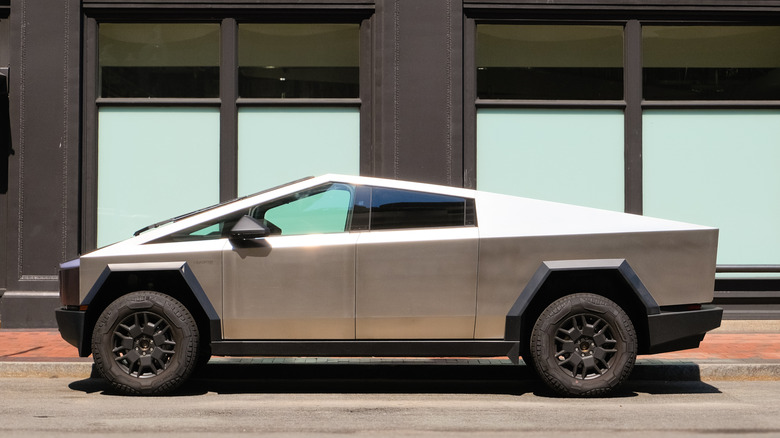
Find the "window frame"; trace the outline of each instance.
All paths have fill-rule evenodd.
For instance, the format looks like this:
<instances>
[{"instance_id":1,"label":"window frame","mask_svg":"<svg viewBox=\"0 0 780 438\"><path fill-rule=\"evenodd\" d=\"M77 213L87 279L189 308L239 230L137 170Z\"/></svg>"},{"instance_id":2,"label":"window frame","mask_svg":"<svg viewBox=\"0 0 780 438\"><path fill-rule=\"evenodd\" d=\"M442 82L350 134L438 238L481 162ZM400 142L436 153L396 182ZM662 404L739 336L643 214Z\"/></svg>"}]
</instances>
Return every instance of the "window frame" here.
<instances>
[{"instance_id":1,"label":"window frame","mask_svg":"<svg viewBox=\"0 0 780 438\"><path fill-rule=\"evenodd\" d=\"M573 17L569 19L536 17L532 18L518 18L507 12L503 18L488 17L479 12L471 13L467 9L464 27L464 85L465 95L464 116L467 121L464 125L464 149L465 187L477 188L477 144L476 123L478 110L488 108L557 109L591 109L620 110L624 112L624 211L631 213L641 214L641 131L637 132L629 129L630 124L641 123L641 90L637 93L630 85L637 75L641 78L641 55L631 41L638 32L641 37L641 28L638 21L619 17L612 19L590 19L586 17ZM570 25L623 26L623 99L615 100L554 100L480 99L477 94L476 35L478 26L483 24L550 25Z\"/></svg>"},{"instance_id":2,"label":"window frame","mask_svg":"<svg viewBox=\"0 0 780 438\"><path fill-rule=\"evenodd\" d=\"M476 203L474 198L413 190L393 188L380 186L357 186L354 196L351 231L360 232L380 232L437 229L466 228L477 227L476 210ZM444 198L453 198L463 200L463 223L456 225L446 225L430 226L426 225L411 227L390 227L374 228L373 218L375 206L374 201L374 189L401 193L404 192L425 196L432 196ZM369 208L363 207L359 207L365 210L358 212L356 210L361 202L368 204Z\"/></svg>"},{"instance_id":3,"label":"window frame","mask_svg":"<svg viewBox=\"0 0 780 438\"><path fill-rule=\"evenodd\" d=\"M732 12L705 16L698 20L681 19L674 15L656 11L637 11L608 14L575 10L562 14L550 10L538 9L533 12L505 7L487 12L478 8L464 7L464 119L464 186L471 188L477 188L477 161L476 127L477 111L483 108L512 108L597 109L621 109L624 113L624 212L638 214L643 214L642 125L643 112L648 109L780 109L780 101L728 100L689 101L683 100L645 100L643 96L642 30L644 26L780 26L780 15L753 20ZM477 26L481 24L624 25L624 95L622 100L611 101L583 100L491 100L477 98L476 38ZM614 17L606 19L593 17Z\"/></svg>"},{"instance_id":4,"label":"window frame","mask_svg":"<svg viewBox=\"0 0 780 438\"><path fill-rule=\"evenodd\" d=\"M780 10L766 11L756 2L719 10L703 5L692 5L686 15L681 15L677 5L666 2L648 8L588 11L588 5L567 7L565 12L556 4L545 6L534 5L502 4L486 10L483 5L493 0L470 0L464 6L464 118L464 182L467 187L476 188L477 175L476 170L476 129L477 109L485 108L605 108L595 101L487 101L478 99L476 93L476 25L481 24L505 24L516 23L539 24L604 24L625 23L624 40L624 100L612 103L612 107L624 109L624 159L625 209L626 213L643 214L643 115L646 110L664 109L739 110L744 109L773 110L780 109L780 101L764 100L644 100L643 92L642 31L645 26L780 26ZM766 266L744 265L718 266L719 272L766 272Z\"/></svg>"},{"instance_id":5,"label":"window frame","mask_svg":"<svg viewBox=\"0 0 780 438\"><path fill-rule=\"evenodd\" d=\"M97 233L98 113L101 106L136 107L175 107L179 106L219 108L219 201L226 201L238 197L238 112L240 107L339 107L358 108L360 120L359 166L361 175L371 170L371 125L372 103L371 80L372 33L375 11L375 3L362 0L349 4L335 4L327 0L320 0L296 9L282 9L277 5L256 5L251 8L234 9L229 2L220 2L212 7L184 6L169 11L164 5L142 4L104 9L101 4L85 1L83 7L84 36L83 41L83 108L82 191L80 252L84 253L97 248ZM252 23L353 23L359 25L359 97L339 99L316 99L276 98L268 99L238 98L238 25L243 22ZM100 98L99 70L98 26L102 23L218 23L220 31L219 98Z\"/></svg>"}]
</instances>

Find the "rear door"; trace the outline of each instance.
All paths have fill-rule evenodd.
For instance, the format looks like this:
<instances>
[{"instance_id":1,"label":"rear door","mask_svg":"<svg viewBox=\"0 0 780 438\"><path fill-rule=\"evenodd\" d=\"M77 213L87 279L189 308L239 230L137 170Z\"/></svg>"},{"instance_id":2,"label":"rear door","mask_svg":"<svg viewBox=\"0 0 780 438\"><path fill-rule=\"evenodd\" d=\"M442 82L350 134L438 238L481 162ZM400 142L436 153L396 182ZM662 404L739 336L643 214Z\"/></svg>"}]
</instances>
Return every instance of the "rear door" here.
<instances>
[{"instance_id":1,"label":"rear door","mask_svg":"<svg viewBox=\"0 0 780 438\"><path fill-rule=\"evenodd\" d=\"M357 212L361 204L370 205L366 227L370 230L361 232L357 242L356 287L356 335L358 339L471 339L474 335L476 299L478 238L474 215L474 202L470 199L404 190L365 187L359 193Z\"/></svg>"}]
</instances>

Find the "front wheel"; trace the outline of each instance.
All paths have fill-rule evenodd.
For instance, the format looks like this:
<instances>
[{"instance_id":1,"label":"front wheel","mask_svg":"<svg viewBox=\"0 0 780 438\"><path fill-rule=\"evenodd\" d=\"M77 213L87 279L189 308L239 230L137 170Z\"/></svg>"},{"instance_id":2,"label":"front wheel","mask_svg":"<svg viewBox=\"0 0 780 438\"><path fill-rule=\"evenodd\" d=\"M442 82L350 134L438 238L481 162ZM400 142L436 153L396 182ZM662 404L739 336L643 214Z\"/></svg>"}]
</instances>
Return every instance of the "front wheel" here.
<instances>
[{"instance_id":1,"label":"front wheel","mask_svg":"<svg viewBox=\"0 0 780 438\"><path fill-rule=\"evenodd\" d=\"M637 339L633 324L622 308L609 299L593 294L572 294L559 299L548 306L538 318L533 328L530 341L531 360L544 383L558 393L567 396L603 396L615 389L627 378L633 368L637 352Z\"/></svg>"},{"instance_id":2,"label":"front wheel","mask_svg":"<svg viewBox=\"0 0 780 438\"><path fill-rule=\"evenodd\" d=\"M198 326L187 308L177 300L167 295L156 292L143 291L130 293L119 298L109 305L100 316L93 331L92 342L92 352L96 366L101 375L118 391L125 394L146 395L167 393L177 388L190 376L197 363L199 342Z\"/></svg>"}]
</instances>

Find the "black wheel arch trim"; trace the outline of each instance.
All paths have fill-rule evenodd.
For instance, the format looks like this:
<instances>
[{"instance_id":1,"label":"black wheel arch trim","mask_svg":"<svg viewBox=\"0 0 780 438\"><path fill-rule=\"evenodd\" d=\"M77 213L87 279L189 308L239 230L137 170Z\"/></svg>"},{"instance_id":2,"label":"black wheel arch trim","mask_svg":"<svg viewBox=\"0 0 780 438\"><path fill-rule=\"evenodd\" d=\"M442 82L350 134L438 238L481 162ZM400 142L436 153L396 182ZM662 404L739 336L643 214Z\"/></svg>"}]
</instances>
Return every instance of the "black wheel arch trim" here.
<instances>
[{"instance_id":1,"label":"black wheel arch trim","mask_svg":"<svg viewBox=\"0 0 780 438\"><path fill-rule=\"evenodd\" d=\"M90 313L90 306L106 283L113 274L139 272L174 272L179 274L190 291L207 318L211 342L222 340L221 331L221 320L202 287L186 261L180 262L152 262L108 264L91 288L81 305L87 306L87 312ZM89 342L87 338L90 334L88 327L84 327L85 331L82 335L82 345L78 347L81 355L83 348L89 349ZM97 319L94 315L86 318L92 320Z\"/></svg>"},{"instance_id":2,"label":"black wheel arch trim","mask_svg":"<svg viewBox=\"0 0 780 438\"><path fill-rule=\"evenodd\" d=\"M519 351L520 336L524 322L523 318L529 306L550 276L555 272L574 271L606 271L611 270L619 273L645 308L647 315L656 315L661 313L660 307L651 295L638 276L625 259L585 259L583 260L568 260L544 261L533 275L507 314L505 328L505 340L517 342ZM513 361L518 359L510 357Z\"/></svg>"}]
</instances>

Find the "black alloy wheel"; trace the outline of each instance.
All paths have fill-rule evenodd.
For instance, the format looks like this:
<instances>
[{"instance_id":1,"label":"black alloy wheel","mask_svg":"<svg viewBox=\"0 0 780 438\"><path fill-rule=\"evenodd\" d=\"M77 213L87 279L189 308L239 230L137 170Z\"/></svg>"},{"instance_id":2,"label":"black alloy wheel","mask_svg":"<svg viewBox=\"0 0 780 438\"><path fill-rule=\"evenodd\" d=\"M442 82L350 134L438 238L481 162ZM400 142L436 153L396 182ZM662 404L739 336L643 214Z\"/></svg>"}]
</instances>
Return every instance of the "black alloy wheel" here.
<instances>
[{"instance_id":1,"label":"black alloy wheel","mask_svg":"<svg viewBox=\"0 0 780 438\"><path fill-rule=\"evenodd\" d=\"M620 306L608 299L594 294L575 294L566 296L550 304L538 318L531 335L531 355L536 371L545 383L557 393L568 396L603 396L617 388L628 376L633 368L637 351L636 333L630 319Z\"/></svg>"},{"instance_id":2,"label":"black alloy wheel","mask_svg":"<svg viewBox=\"0 0 780 438\"><path fill-rule=\"evenodd\" d=\"M113 347L114 359L125 372L134 377L141 378L146 378L158 375L166 369L174 356L176 343L173 336L172 329L166 319L153 312L138 312L128 316L115 327L113 333Z\"/></svg>"},{"instance_id":3,"label":"black alloy wheel","mask_svg":"<svg viewBox=\"0 0 780 438\"><path fill-rule=\"evenodd\" d=\"M185 306L175 299L162 293L143 291L122 296L108 306L101 315L93 331L92 350L95 363L102 376L108 380L115 389L122 393L144 395L168 393L180 386L192 373L197 363L199 340L197 324Z\"/></svg>"}]
</instances>

